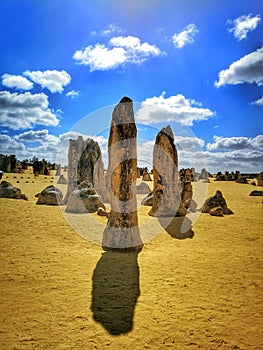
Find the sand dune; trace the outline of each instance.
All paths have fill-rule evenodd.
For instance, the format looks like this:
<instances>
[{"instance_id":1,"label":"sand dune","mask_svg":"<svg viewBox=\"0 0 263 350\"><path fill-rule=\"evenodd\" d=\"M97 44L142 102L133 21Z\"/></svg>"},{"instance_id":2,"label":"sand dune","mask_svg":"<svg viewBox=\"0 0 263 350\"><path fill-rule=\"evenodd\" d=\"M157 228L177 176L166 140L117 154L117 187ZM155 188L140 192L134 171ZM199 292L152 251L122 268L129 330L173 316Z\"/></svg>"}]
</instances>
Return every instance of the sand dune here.
<instances>
[{"instance_id":1,"label":"sand dune","mask_svg":"<svg viewBox=\"0 0 263 350\"><path fill-rule=\"evenodd\" d=\"M213 195L218 188L222 191L229 207L234 211L234 216L214 217L202 213L192 228L192 238L174 233L180 222L171 222L167 229L147 242L140 253L126 253L104 252L100 246L83 238L75 232L66 220L60 207L37 206L35 195L56 180L50 176L34 178L29 170L22 174L5 174L3 179L17 186L28 196L29 200L0 199L1 219L1 349L187 349L263 349L263 314L262 310L263 288L262 283L263 249L263 208L261 197L249 197L249 193L255 188L249 184L237 184L233 182L210 182L207 196ZM105 218L94 218L94 214L87 214L99 227L107 222ZM147 221L148 208L143 207L139 213L141 222ZM87 233L92 230L100 236L99 228L86 226ZM57 185L65 193L67 185ZM84 220L81 214L79 220Z\"/></svg>"}]
</instances>

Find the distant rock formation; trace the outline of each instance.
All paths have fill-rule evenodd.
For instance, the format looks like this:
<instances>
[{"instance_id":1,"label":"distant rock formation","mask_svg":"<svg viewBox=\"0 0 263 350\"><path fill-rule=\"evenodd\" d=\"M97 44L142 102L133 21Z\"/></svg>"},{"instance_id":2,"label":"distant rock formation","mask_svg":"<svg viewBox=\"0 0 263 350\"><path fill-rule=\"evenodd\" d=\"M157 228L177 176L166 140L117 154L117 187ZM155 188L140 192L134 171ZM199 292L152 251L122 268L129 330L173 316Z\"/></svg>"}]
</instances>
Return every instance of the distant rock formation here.
<instances>
[{"instance_id":1,"label":"distant rock formation","mask_svg":"<svg viewBox=\"0 0 263 350\"><path fill-rule=\"evenodd\" d=\"M111 208L107 225L104 231L102 245L105 250L111 249L138 250L142 249L142 242L139 234L137 208L136 191L137 167L137 152L136 141L137 131L134 118L133 105L132 100L125 96L114 109L112 116L108 146L108 151L109 161L106 181L109 193L109 200Z\"/></svg>"},{"instance_id":2,"label":"distant rock formation","mask_svg":"<svg viewBox=\"0 0 263 350\"><path fill-rule=\"evenodd\" d=\"M217 172L216 176L215 181L234 181L239 182L240 178L241 180L241 175L239 171L233 172L224 171L226 172L223 175L221 172Z\"/></svg>"},{"instance_id":3,"label":"distant rock formation","mask_svg":"<svg viewBox=\"0 0 263 350\"><path fill-rule=\"evenodd\" d=\"M68 184L68 180L65 178L63 174L61 174L59 178L57 183L60 184Z\"/></svg>"},{"instance_id":4,"label":"distant rock formation","mask_svg":"<svg viewBox=\"0 0 263 350\"><path fill-rule=\"evenodd\" d=\"M48 175L49 173L48 166L47 168L47 163L44 159L41 161L40 161L36 159L33 163L33 173L36 175Z\"/></svg>"},{"instance_id":5,"label":"distant rock formation","mask_svg":"<svg viewBox=\"0 0 263 350\"><path fill-rule=\"evenodd\" d=\"M183 181L182 184L182 196L181 194L182 205L185 207L189 205L189 200L191 200L193 196L193 191L191 181Z\"/></svg>"},{"instance_id":6,"label":"distant rock formation","mask_svg":"<svg viewBox=\"0 0 263 350\"><path fill-rule=\"evenodd\" d=\"M2 181L0 185L0 198L4 198L19 199L28 200L27 196L21 192L21 191L19 188L12 186L12 184L6 181Z\"/></svg>"},{"instance_id":7,"label":"distant rock formation","mask_svg":"<svg viewBox=\"0 0 263 350\"><path fill-rule=\"evenodd\" d=\"M67 202L67 206L65 211L68 213L92 213L97 212L98 209L101 208L104 210L106 210L104 205L101 200L101 198L97 193L92 184L87 181L85 181L78 185L78 188L73 191L70 195Z\"/></svg>"},{"instance_id":8,"label":"distant rock formation","mask_svg":"<svg viewBox=\"0 0 263 350\"><path fill-rule=\"evenodd\" d=\"M204 204L202 208L202 213L210 213L210 211L211 209L221 207L224 215L225 214L228 215L233 214L233 212L229 207L228 209L227 204L225 200L221 191L219 190L217 190L215 195L207 199ZM212 213L215 213L215 211L212 211Z\"/></svg>"},{"instance_id":9,"label":"distant rock formation","mask_svg":"<svg viewBox=\"0 0 263 350\"><path fill-rule=\"evenodd\" d=\"M146 182L141 182L140 184L136 186L136 187L137 194L149 194L147 193L151 192L151 190L149 186Z\"/></svg>"},{"instance_id":10,"label":"distant rock formation","mask_svg":"<svg viewBox=\"0 0 263 350\"><path fill-rule=\"evenodd\" d=\"M167 126L158 133L156 137L153 153L153 176L154 180L153 193L153 206L148 215L161 217L178 216L182 216L186 215L186 209L182 206L181 199L181 189L179 184L178 163L177 151L174 142L174 136L170 126Z\"/></svg>"},{"instance_id":11,"label":"distant rock formation","mask_svg":"<svg viewBox=\"0 0 263 350\"><path fill-rule=\"evenodd\" d=\"M17 160L15 155L4 155L0 154L0 170L1 170L6 173L16 173L17 171Z\"/></svg>"},{"instance_id":12,"label":"distant rock formation","mask_svg":"<svg viewBox=\"0 0 263 350\"><path fill-rule=\"evenodd\" d=\"M209 174L208 171L204 168L201 170L201 174L199 176L199 180L207 180L208 182L209 178Z\"/></svg>"},{"instance_id":13,"label":"distant rock formation","mask_svg":"<svg viewBox=\"0 0 263 350\"><path fill-rule=\"evenodd\" d=\"M258 182L258 186L263 186L263 171L261 172L260 172L257 178Z\"/></svg>"},{"instance_id":14,"label":"distant rock formation","mask_svg":"<svg viewBox=\"0 0 263 350\"><path fill-rule=\"evenodd\" d=\"M93 185L96 190L98 194L102 196L103 201L107 201L107 195L105 185L104 171L104 167L101 156L101 151L99 146L97 142L92 139L83 140L82 136L79 136L77 140L69 139L68 164L68 186L67 193L64 200L65 205L70 195L77 187L82 181L87 181Z\"/></svg>"},{"instance_id":15,"label":"distant rock formation","mask_svg":"<svg viewBox=\"0 0 263 350\"><path fill-rule=\"evenodd\" d=\"M38 198L38 199L36 203L38 205L50 205L54 206L61 205L62 203L63 195L61 191L56 187L52 185L51 185L47 187L39 193L34 196Z\"/></svg>"},{"instance_id":16,"label":"distant rock formation","mask_svg":"<svg viewBox=\"0 0 263 350\"><path fill-rule=\"evenodd\" d=\"M60 176L61 174L61 166L62 165L59 164L55 165L55 167L56 171L55 176Z\"/></svg>"},{"instance_id":17,"label":"distant rock formation","mask_svg":"<svg viewBox=\"0 0 263 350\"><path fill-rule=\"evenodd\" d=\"M234 182L238 183L243 184L248 184L247 178L244 176L241 177Z\"/></svg>"},{"instance_id":18,"label":"distant rock formation","mask_svg":"<svg viewBox=\"0 0 263 350\"><path fill-rule=\"evenodd\" d=\"M142 179L142 181L152 181L151 177L147 169L148 168L143 168Z\"/></svg>"}]
</instances>

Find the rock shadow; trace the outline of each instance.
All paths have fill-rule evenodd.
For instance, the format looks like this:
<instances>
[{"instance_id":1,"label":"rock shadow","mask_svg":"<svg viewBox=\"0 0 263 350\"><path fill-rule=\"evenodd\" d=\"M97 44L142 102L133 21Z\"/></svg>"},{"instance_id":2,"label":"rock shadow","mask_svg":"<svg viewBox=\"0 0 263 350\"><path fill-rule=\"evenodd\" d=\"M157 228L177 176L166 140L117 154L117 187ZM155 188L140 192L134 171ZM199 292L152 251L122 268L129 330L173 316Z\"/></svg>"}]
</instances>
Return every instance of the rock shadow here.
<instances>
[{"instance_id":1,"label":"rock shadow","mask_svg":"<svg viewBox=\"0 0 263 350\"><path fill-rule=\"evenodd\" d=\"M100 323L109 333L116 336L130 332L133 327L133 319L135 307L140 294L139 277L139 268L137 260L138 251L112 251L110 250L103 253L93 273L92 280L92 300L91 309L93 313L93 317L95 321Z\"/></svg>"},{"instance_id":2,"label":"rock shadow","mask_svg":"<svg viewBox=\"0 0 263 350\"><path fill-rule=\"evenodd\" d=\"M192 221L187 217L183 216L181 217L172 217L174 218L168 217L158 217L158 220L160 224L169 235L173 238L181 240L188 238L193 238L194 236L194 232L192 229Z\"/></svg>"}]
</instances>

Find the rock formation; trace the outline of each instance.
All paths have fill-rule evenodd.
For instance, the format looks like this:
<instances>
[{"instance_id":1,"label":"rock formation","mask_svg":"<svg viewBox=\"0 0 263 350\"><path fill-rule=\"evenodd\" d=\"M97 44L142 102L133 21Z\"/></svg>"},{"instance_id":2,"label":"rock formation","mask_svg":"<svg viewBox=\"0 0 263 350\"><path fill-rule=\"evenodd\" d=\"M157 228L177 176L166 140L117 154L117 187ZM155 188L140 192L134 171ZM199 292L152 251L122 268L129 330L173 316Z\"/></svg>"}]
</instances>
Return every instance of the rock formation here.
<instances>
[{"instance_id":1,"label":"rock formation","mask_svg":"<svg viewBox=\"0 0 263 350\"><path fill-rule=\"evenodd\" d=\"M141 182L140 184L136 186L136 187L137 194L149 194L147 193L151 192L151 190L149 186L146 182Z\"/></svg>"},{"instance_id":2,"label":"rock formation","mask_svg":"<svg viewBox=\"0 0 263 350\"><path fill-rule=\"evenodd\" d=\"M182 216L186 215L186 209L182 206L181 199L181 194L178 176L178 162L177 151L174 142L174 136L170 126L165 127L157 134L153 154L153 176L154 180L153 193L153 206L148 215L155 216L165 217L174 216Z\"/></svg>"},{"instance_id":3,"label":"rock formation","mask_svg":"<svg viewBox=\"0 0 263 350\"><path fill-rule=\"evenodd\" d=\"M143 247L139 232L138 223L136 192L137 166L137 150L136 143L137 131L134 118L133 105L132 100L125 96L114 109L112 116L108 146L108 153L109 161L106 181L109 194L109 200L111 208L107 225L104 231L102 245L105 250L112 249L124 249L139 250Z\"/></svg>"},{"instance_id":4,"label":"rock formation","mask_svg":"<svg viewBox=\"0 0 263 350\"><path fill-rule=\"evenodd\" d=\"M57 183L60 184L68 184L68 180L65 178L63 174L61 174L59 178Z\"/></svg>"},{"instance_id":5,"label":"rock formation","mask_svg":"<svg viewBox=\"0 0 263 350\"><path fill-rule=\"evenodd\" d=\"M210 210L214 208L221 207L224 215L225 214L228 215L233 214L232 210L231 209L227 207L227 204L220 190L217 190L215 195L207 199L204 204L202 208L202 213L210 213Z\"/></svg>"},{"instance_id":6,"label":"rock formation","mask_svg":"<svg viewBox=\"0 0 263 350\"><path fill-rule=\"evenodd\" d=\"M153 204L153 193L152 191L141 201L141 205L148 206L152 206Z\"/></svg>"},{"instance_id":7,"label":"rock formation","mask_svg":"<svg viewBox=\"0 0 263 350\"><path fill-rule=\"evenodd\" d=\"M36 203L36 204L41 205L56 205L54 206L61 205L62 203L63 195L61 191L56 187L52 185L51 185L47 187L42 191L42 192L35 195L38 199Z\"/></svg>"},{"instance_id":8,"label":"rock formation","mask_svg":"<svg viewBox=\"0 0 263 350\"><path fill-rule=\"evenodd\" d=\"M99 146L97 142L92 139L87 139L86 143L80 135L77 140L69 139L68 164L68 186L67 193L64 200L65 205L70 195L77 187L81 182L86 181L92 184L95 188L99 195L101 195L104 201L108 200L105 187L104 170L104 166L101 157L101 151Z\"/></svg>"},{"instance_id":9,"label":"rock formation","mask_svg":"<svg viewBox=\"0 0 263 350\"><path fill-rule=\"evenodd\" d=\"M36 176L37 174L40 175L48 175L49 173L48 166L47 168L47 163L44 159L41 161L40 162L37 158L33 163L33 172Z\"/></svg>"},{"instance_id":10,"label":"rock formation","mask_svg":"<svg viewBox=\"0 0 263 350\"><path fill-rule=\"evenodd\" d=\"M255 190L254 190L248 195L251 196L263 196L263 191Z\"/></svg>"},{"instance_id":11,"label":"rock formation","mask_svg":"<svg viewBox=\"0 0 263 350\"><path fill-rule=\"evenodd\" d=\"M12 186L12 184L6 181L2 181L0 185L0 198L6 198L19 199L28 200L27 196L21 192L21 191L19 188Z\"/></svg>"},{"instance_id":12,"label":"rock formation","mask_svg":"<svg viewBox=\"0 0 263 350\"><path fill-rule=\"evenodd\" d=\"M142 181L152 181L152 180L147 168L143 168L142 179Z\"/></svg>"},{"instance_id":13,"label":"rock formation","mask_svg":"<svg viewBox=\"0 0 263 350\"><path fill-rule=\"evenodd\" d=\"M100 208L104 208L102 209L106 210L104 205L101 200L101 198L96 192L92 184L86 181L85 181L78 185L78 188L73 191L70 195L67 202L67 206L65 211L68 213L91 213L96 212Z\"/></svg>"},{"instance_id":14,"label":"rock formation","mask_svg":"<svg viewBox=\"0 0 263 350\"><path fill-rule=\"evenodd\" d=\"M55 176L60 176L61 174L61 165L59 164L58 163L55 167L56 171Z\"/></svg>"},{"instance_id":15,"label":"rock formation","mask_svg":"<svg viewBox=\"0 0 263 350\"><path fill-rule=\"evenodd\" d=\"M258 179L258 186L263 186L263 171L261 172L260 172L257 179Z\"/></svg>"},{"instance_id":16,"label":"rock formation","mask_svg":"<svg viewBox=\"0 0 263 350\"><path fill-rule=\"evenodd\" d=\"M207 180L208 182L209 178L208 180L209 174L205 168L204 167L201 171L201 173L199 177L199 180Z\"/></svg>"},{"instance_id":17,"label":"rock formation","mask_svg":"<svg viewBox=\"0 0 263 350\"><path fill-rule=\"evenodd\" d=\"M8 155L10 156L0 154L0 168L3 172L8 173L16 173L17 167L17 160L15 155Z\"/></svg>"}]
</instances>

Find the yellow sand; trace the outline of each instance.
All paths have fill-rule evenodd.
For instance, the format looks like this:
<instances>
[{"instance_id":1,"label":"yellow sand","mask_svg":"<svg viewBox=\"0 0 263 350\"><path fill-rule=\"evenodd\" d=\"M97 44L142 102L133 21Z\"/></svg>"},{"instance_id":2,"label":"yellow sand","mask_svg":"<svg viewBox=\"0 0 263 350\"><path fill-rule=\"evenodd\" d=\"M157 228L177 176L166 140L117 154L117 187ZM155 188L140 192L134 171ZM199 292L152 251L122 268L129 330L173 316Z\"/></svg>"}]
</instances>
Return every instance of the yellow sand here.
<instances>
[{"instance_id":1,"label":"yellow sand","mask_svg":"<svg viewBox=\"0 0 263 350\"><path fill-rule=\"evenodd\" d=\"M17 186L29 197L28 201L8 199L0 199L1 221L1 329L0 349L14 349L165 349L231 349L258 350L263 349L263 314L262 310L263 284L263 212L262 197L249 197L250 191L263 188L229 182L210 182L207 196L213 195L217 189L221 190L234 215L222 217L214 217L203 213L193 227L194 235L192 239L178 239L173 237L173 225L169 225L169 233L164 231L146 244L140 253L104 253L101 247L79 236L68 224L59 207L36 205L35 194L54 182L51 176L34 178L29 170L22 174L5 174L3 179ZM140 222L146 221L148 208L140 208ZM106 223L106 218L99 218L99 223ZM59 185L64 193L67 185ZM95 228L87 227L89 231Z\"/></svg>"}]
</instances>

